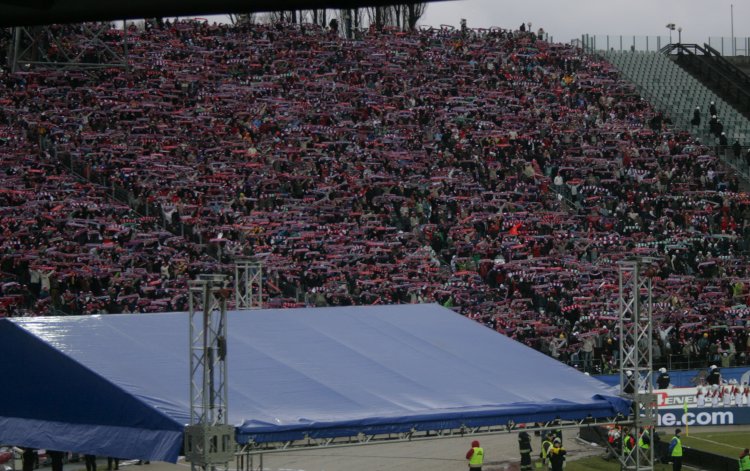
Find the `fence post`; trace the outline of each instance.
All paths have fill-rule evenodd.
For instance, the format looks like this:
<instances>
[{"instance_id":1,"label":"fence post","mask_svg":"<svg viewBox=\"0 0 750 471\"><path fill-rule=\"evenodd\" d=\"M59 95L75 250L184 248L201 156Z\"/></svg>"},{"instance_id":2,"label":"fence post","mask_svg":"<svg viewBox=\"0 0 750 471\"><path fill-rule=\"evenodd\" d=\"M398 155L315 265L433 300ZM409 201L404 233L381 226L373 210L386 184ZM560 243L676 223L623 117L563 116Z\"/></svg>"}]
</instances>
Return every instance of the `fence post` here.
<instances>
[{"instance_id":1,"label":"fence post","mask_svg":"<svg viewBox=\"0 0 750 471\"><path fill-rule=\"evenodd\" d=\"M647 34L646 39L646 52L650 52L649 43L649 37Z\"/></svg>"},{"instance_id":2,"label":"fence post","mask_svg":"<svg viewBox=\"0 0 750 471\"><path fill-rule=\"evenodd\" d=\"M619 46L619 49L621 53L623 50L623 38L621 34L619 37L620 48Z\"/></svg>"}]
</instances>

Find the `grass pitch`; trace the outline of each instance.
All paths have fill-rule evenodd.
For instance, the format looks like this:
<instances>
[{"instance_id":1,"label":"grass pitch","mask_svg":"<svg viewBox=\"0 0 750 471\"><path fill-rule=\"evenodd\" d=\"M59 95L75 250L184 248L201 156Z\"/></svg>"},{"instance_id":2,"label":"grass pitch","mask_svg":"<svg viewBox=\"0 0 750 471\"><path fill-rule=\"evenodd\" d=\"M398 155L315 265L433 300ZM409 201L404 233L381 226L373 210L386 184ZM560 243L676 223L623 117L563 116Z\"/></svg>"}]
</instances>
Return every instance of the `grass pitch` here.
<instances>
[{"instance_id":1,"label":"grass pitch","mask_svg":"<svg viewBox=\"0 0 750 471\"><path fill-rule=\"evenodd\" d=\"M684 446L734 458L738 457L742 450L750 446L750 432L690 432L688 437L683 433L682 440Z\"/></svg>"}]
</instances>

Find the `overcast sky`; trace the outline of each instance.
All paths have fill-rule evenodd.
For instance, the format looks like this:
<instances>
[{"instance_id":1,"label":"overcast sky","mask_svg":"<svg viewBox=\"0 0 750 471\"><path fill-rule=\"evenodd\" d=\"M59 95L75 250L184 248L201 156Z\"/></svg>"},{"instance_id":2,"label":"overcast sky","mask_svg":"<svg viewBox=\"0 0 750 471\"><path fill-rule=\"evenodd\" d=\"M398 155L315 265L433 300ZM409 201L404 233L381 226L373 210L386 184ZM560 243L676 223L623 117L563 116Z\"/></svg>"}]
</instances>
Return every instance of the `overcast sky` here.
<instances>
[{"instance_id":1,"label":"overcast sky","mask_svg":"<svg viewBox=\"0 0 750 471\"><path fill-rule=\"evenodd\" d=\"M750 36L750 0L579 0L456 0L429 4L421 23L433 26L444 24L458 25L461 18L466 18L469 27L483 27L498 26L506 28L519 26L521 22L531 22L535 31L541 26L558 41L567 42L574 38L580 38L582 33L620 35L668 35L667 22L683 27L682 42L706 42L709 36L731 36L730 4L734 4L734 30L736 38ZM675 30L674 35L675 42L677 34Z\"/></svg>"}]
</instances>

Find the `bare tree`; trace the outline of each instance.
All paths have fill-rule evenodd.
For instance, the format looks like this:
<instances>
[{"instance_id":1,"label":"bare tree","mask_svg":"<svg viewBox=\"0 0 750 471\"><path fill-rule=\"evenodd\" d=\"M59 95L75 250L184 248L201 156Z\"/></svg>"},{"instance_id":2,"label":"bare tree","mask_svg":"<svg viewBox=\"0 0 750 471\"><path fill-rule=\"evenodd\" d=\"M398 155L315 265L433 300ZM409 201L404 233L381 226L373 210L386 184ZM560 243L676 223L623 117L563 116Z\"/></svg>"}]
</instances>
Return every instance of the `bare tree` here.
<instances>
[{"instance_id":1,"label":"bare tree","mask_svg":"<svg viewBox=\"0 0 750 471\"><path fill-rule=\"evenodd\" d=\"M391 20L391 11L389 7L367 7L367 12L369 24L379 30L383 29L383 27L391 25L390 18Z\"/></svg>"},{"instance_id":2,"label":"bare tree","mask_svg":"<svg viewBox=\"0 0 750 471\"><path fill-rule=\"evenodd\" d=\"M352 14L353 26L355 30L359 30L363 25L363 10L360 8L357 8L353 9Z\"/></svg>"},{"instance_id":3,"label":"bare tree","mask_svg":"<svg viewBox=\"0 0 750 471\"><path fill-rule=\"evenodd\" d=\"M394 27L400 30L414 30L418 21L423 15L426 9L426 3L414 3L410 4L398 4L387 7L370 7L366 8L368 23L372 26L379 30L385 27Z\"/></svg>"},{"instance_id":4,"label":"bare tree","mask_svg":"<svg viewBox=\"0 0 750 471\"><path fill-rule=\"evenodd\" d=\"M393 25L399 30L403 30L402 24L402 20L404 15L405 6L400 4L396 4L390 7L391 11L391 17L393 21Z\"/></svg>"},{"instance_id":5,"label":"bare tree","mask_svg":"<svg viewBox=\"0 0 750 471\"><path fill-rule=\"evenodd\" d=\"M268 12L266 15L266 22L270 24L280 23L285 21L285 16L283 11L271 11L273 12Z\"/></svg>"},{"instance_id":6,"label":"bare tree","mask_svg":"<svg viewBox=\"0 0 750 471\"><path fill-rule=\"evenodd\" d=\"M338 12L339 26L343 28L344 35L347 39L351 39L352 35L352 17L353 13L352 9L340 9Z\"/></svg>"},{"instance_id":7,"label":"bare tree","mask_svg":"<svg viewBox=\"0 0 750 471\"><path fill-rule=\"evenodd\" d=\"M257 20L257 13L242 13L240 14L229 14L229 18L231 23L235 25L242 24L255 24Z\"/></svg>"},{"instance_id":8,"label":"bare tree","mask_svg":"<svg viewBox=\"0 0 750 471\"><path fill-rule=\"evenodd\" d=\"M411 31L415 30L418 20L423 16L425 12L427 7L427 3L412 3L407 6L407 25L409 30Z\"/></svg>"}]
</instances>

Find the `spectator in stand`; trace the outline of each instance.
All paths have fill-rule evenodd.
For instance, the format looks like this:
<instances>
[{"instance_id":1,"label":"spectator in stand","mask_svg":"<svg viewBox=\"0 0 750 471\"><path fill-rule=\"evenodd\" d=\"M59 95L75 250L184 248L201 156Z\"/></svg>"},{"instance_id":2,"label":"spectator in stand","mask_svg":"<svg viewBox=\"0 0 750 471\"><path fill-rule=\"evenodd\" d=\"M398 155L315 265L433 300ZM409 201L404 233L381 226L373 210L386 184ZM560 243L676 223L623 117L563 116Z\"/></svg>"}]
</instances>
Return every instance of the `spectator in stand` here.
<instances>
[{"instance_id":1,"label":"spectator in stand","mask_svg":"<svg viewBox=\"0 0 750 471\"><path fill-rule=\"evenodd\" d=\"M742 147L739 141L740 140L735 140L733 144L732 145L732 149L734 158L737 160L740 158L741 154Z\"/></svg>"},{"instance_id":2,"label":"spectator in stand","mask_svg":"<svg viewBox=\"0 0 750 471\"><path fill-rule=\"evenodd\" d=\"M729 146L728 145L728 139L725 132L721 132L721 133L719 136L719 145L723 147Z\"/></svg>"},{"instance_id":3,"label":"spectator in stand","mask_svg":"<svg viewBox=\"0 0 750 471\"><path fill-rule=\"evenodd\" d=\"M657 326L674 326L658 343L659 350L706 361L717 340L746 351L747 296L733 289L749 278L750 206L733 173L707 147L669 125L668 115L652 130L648 123L657 113L611 65L572 46L548 43L517 31L370 31L351 44L314 25L213 25L197 21L178 21L127 31L135 50L131 70L103 69L85 75L52 69L0 74L0 208L0 315L27 315L156 312L186 309L186 281L203 272L232 272L235 258L252 257L263 263L267 307L289 307L385 303L438 302L526 344L595 373L616 367L617 345L615 338L618 262L632 253L650 257ZM72 26L63 26L69 45L86 45L87 38ZM103 24L102 39L119 48L121 32ZM704 332L710 332L705 349L691 351Z\"/></svg>"},{"instance_id":4,"label":"spectator in stand","mask_svg":"<svg viewBox=\"0 0 750 471\"><path fill-rule=\"evenodd\" d=\"M693 116L691 120L691 125L697 127L699 127L701 122L701 118L700 107L696 107L694 111L693 112Z\"/></svg>"}]
</instances>

